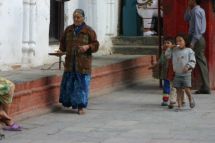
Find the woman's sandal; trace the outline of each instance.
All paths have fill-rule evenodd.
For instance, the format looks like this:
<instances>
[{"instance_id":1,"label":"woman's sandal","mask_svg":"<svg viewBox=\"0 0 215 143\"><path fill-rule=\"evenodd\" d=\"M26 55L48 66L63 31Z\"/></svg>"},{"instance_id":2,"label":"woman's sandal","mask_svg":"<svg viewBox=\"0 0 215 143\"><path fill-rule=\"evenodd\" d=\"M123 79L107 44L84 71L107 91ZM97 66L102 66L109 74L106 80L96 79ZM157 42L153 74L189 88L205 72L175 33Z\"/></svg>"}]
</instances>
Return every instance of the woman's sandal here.
<instances>
[{"instance_id":1,"label":"woman's sandal","mask_svg":"<svg viewBox=\"0 0 215 143\"><path fill-rule=\"evenodd\" d=\"M3 130L8 131L22 131L22 127L19 125L15 123L12 123L14 124L4 127L3 126Z\"/></svg>"}]
</instances>

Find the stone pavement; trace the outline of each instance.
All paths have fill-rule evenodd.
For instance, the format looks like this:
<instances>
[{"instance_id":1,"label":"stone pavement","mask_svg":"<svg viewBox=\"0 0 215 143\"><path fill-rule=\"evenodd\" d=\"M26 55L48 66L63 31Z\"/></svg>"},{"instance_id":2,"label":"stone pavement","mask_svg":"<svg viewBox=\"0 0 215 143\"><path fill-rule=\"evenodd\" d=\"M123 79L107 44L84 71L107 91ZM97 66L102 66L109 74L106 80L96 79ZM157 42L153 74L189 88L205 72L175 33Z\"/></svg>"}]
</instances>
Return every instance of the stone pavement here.
<instances>
[{"instance_id":1,"label":"stone pavement","mask_svg":"<svg viewBox=\"0 0 215 143\"><path fill-rule=\"evenodd\" d=\"M177 112L160 106L161 98L161 89L158 88L158 81L153 79L148 79L139 82L131 86L123 88L108 94L90 99L90 103L86 114L81 116L76 114L70 109L64 109L60 106L56 106L55 112L54 112L24 120L19 122L24 128L24 130L20 132L14 132L2 131L5 135L5 139L0 141L2 143L215 143L215 95L195 95L196 103L196 108L189 110L188 105L182 112Z\"/></svg>"}]
</instances>

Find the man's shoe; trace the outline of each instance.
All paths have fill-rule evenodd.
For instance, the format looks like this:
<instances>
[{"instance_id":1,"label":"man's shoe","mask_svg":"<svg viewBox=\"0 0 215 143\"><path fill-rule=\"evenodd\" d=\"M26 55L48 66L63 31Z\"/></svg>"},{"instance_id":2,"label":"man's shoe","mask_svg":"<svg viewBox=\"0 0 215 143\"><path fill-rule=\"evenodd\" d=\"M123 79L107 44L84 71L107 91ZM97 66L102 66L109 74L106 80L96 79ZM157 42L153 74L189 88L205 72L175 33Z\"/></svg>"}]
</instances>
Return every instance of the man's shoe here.
<instances>
[{"instance_id":1,"label":"man's shoe","mask_svg":"<svg viewBox=\"0 0 215 143\"><path fill-rule=\"evenodd\" d=\"M211 93L210 90L198 90L194 93L197 94L210 94Z\"/></svg>"}]
</instances>

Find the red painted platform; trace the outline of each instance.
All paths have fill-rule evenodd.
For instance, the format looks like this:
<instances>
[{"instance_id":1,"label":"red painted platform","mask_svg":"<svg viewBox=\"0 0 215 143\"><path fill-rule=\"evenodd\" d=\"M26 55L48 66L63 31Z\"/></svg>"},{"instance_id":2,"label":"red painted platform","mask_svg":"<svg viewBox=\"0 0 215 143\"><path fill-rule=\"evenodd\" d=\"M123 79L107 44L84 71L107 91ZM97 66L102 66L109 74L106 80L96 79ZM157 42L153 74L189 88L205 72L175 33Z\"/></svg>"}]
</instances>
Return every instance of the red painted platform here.
<instances>
[{"instance_id":1,"label":"red painted platform","mask_svg":"<svg viewBox=\"0 0 215 143\"><path fill-rule=\"evenodd\" d=\"M49 111L52 109L52 106L58 104L59 91L61 79L61 75L55 75L49 76L36 79L30 81L20 82L16 83L16 87L15 94L11 107L10 114L13 116L19 117L21 118L26 117L40 113L40 112ZM115 89L120 86L126 84L126 85L138 80L150 77L152 76L151 70L148 69L156 58L157 57L149 55L147 56L143 56L131 59L126 59L116 63L105 64L102 66L94 67L92 73L92 78L90 92L90 97L94 97L98 95L101 95L105 93Z\"/></svg>"}]
</instances>

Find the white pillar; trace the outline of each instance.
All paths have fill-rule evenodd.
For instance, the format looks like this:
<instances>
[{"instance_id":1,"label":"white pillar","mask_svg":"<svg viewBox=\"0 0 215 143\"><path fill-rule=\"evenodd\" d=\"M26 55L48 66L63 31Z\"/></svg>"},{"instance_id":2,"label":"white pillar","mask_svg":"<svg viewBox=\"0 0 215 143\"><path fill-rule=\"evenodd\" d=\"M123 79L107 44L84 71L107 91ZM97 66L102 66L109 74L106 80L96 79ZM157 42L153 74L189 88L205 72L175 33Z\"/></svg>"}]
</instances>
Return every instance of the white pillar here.
<instances>
[{"instance_id":1,"label":"white pillar","mask_svg":"<svg viewBox=\"0 0 215 143\"><path fill-rule=\"evenodd\" d=\"M29 25L30 23L29 28L29 42L28 57L28 63L31 64L32 64L33 56L35 56L36 40L36 0L30 0L30 17L29 22L30 20Z\"/></svg>"},{"instance_id":2,"label":"white pillar","mask_svg":"<svg viewBox=\"0 0 215 143\"><path fill-rule=\"evenodd\" d=\"M90 6L91 4L91 8L89 9L90 11L90 18L92 19L91 24L91 25L95 31L96 28L97 30L97 20L96 22L97 18L97 0L92 0Z\"/></svg>"},{"instance_id":3,"label":"white pillar","mask_svg":"<svg viewBox=\"0 0 215 143\"><path fill-rule=\"evenodd\" d=\"M114 20L114 16L115 12L114 14L115 8L114 9L115 0L108 0L107 3L107 18L106 16L107 20L106 31L106 35L112 36L114 34L113 29L113 25L115 18Z\"/></svg>"},{"instance_id":4,"label":"white pillar","mask_svg":"<svg viewBox=\"0 0 215 143\"><path fill-rule=\"evenodd\" d=\"M116 19L115 18L116 14L117 16L115 7L116 1L117 0L110 0L110 19L111 17L110 22L110 32L112 36L114 33L114 24Z\"/></svg>"},{"instance_id":5,"label":"white pillar","mask_svg":"<svg viewBox=\"0 0 215 143\"><path fill-rule=\"evenodd\" d=\"M3 8L0 8L0 16L2 15L1 9ZM2 6L2 2L0 0L0 7Z\"/></svg>"},{"instance_id":6,"label":"white pillar","mask_svg":"<svg viewBox=\"0 0 215 143\"><path fill-rule=\"evenodd\" d=\"M30 15L29 10L30 12L30 0L23 0L23 32L22 47L22 63L24 67L28 66L28 58L29 42L29 23Z\"/></svg>"},{"instance_id":7,"label":"white pillar","mask_svg":"<svg viewBox=\"0 0 215 143\"><path fill-rule=\"evenodd\" d=\"M2 1L0 1L0 18L2 15L2 7L1 9L2 5ZM1 44L2 40L0 39L0 49L2 49L1 47L2 43ZM2 58L0 54L0 65L1 63ZM0 33L0 38L1 38L2 35ZM0 20L2 20L1 17ZM1 27L0 29L1 31ZM1 50L0 51L1 53Z\"/></svg>"}]
</instances>

